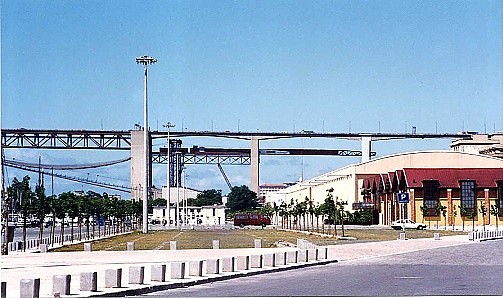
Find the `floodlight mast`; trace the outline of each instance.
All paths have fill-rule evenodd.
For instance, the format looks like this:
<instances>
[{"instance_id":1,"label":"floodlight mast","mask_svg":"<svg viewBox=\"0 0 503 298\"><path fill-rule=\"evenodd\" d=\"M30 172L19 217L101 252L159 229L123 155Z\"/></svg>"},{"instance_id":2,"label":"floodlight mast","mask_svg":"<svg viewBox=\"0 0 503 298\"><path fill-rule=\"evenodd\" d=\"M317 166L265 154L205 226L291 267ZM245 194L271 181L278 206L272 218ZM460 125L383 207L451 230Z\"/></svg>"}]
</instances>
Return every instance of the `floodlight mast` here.
<instances>
[{"instance_id":1,"label":"floodlight mast","mask_svg":"<svg viewBox=\"0 0 503 298\"><path fill-rule=\"evenodd\" d=\"M149 185L150 158L149 126L148 125L148 94L147 90L148 80L148 65L156 63L157 59L146 55L136 58L136 63L144 65L144 133L144 163L145 171L144 173L142 199L143 197L142 212L142 233L148 233L148 200L150 188Z\"/></svg>"}]
</instances>

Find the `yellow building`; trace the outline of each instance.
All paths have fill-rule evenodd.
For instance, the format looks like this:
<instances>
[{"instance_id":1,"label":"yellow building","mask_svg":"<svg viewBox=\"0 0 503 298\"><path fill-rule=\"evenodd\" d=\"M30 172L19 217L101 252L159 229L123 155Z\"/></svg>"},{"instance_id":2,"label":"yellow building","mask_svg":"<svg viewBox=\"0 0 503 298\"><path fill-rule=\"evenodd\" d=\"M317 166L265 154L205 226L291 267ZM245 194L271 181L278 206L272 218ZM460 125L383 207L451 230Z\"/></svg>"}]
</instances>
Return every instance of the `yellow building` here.
<instances>
[{"instance_id":1,"label":"yellow building","mask_svg":"<svg viewBox=\"0 0 503 298\"><path fill-rule=\"evenodd\" d=\"M292 199L299 202L307 199L319 204L323 203L327 195L327 190L333 188L333 196L344 201L348 201L349 209L369 209L373 211L374 218L373 222L388 226L392 221L402 218L408 218L418 221L430 222L460 226L465 221L479 226L484 223L492 225L496 224L496 217L489 215L491 206L499 207L498 224L503 224L503 159L479 154L450 151L425 151L391 155L355 165L351 165L299 183L267 197L266 202L279 205L283 202L290 203ZM443 217L440 206L446 206L446 218ZM482 217L481 210L483 204L487 209L486 215ZM398 203L399 198L408 199L409 203ZM464 209L458 209L462 204Z\"/></svg>"}]
</instances>

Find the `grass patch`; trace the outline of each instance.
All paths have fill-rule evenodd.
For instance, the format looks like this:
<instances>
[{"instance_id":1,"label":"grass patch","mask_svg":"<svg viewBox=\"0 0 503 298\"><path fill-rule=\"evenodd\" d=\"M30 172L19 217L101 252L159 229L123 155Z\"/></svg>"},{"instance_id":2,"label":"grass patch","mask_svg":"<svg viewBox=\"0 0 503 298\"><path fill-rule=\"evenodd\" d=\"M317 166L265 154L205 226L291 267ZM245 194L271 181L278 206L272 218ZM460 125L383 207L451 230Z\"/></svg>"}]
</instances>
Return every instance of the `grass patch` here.
<instances>
[{"instance_id":1,"label":"grass patch","mask_svg":"<svg viewBox=\"0 0 503 298\"><path fill-rule=\"evenodd\" d=\"M127 242L134 242L136 250L170 250L170 241L177 240L177 249L208 249L212 248L212 240L220 240L220 248L250 248L254 247L254 239L261 239L263 242L262 247L276 247L277 241L282 241L296 244L297 239L305 239L317 245L329 245L361 242L395 240L399 238L400 231L389 229L347 229L345 233L346 237L353 237L357 240L337 240L332 237L321 236L314 233L299 232L270 229L222 229L218 230L173 230L151 231L146 235L138 231L125 235L116 236L111 238L93 241L93 251L107 250L112 251L125 251L127 248ZM438 232L442 236L458 235L467 233L449 231L415 230L407 230L406 234L408 239L425 238L432 238L434 232ZM84 244L80 243L59 248L52 250L57 252L70 251L83 251ZM338 236L343 235L338 229Z\"/></svg>"}]
</instances>

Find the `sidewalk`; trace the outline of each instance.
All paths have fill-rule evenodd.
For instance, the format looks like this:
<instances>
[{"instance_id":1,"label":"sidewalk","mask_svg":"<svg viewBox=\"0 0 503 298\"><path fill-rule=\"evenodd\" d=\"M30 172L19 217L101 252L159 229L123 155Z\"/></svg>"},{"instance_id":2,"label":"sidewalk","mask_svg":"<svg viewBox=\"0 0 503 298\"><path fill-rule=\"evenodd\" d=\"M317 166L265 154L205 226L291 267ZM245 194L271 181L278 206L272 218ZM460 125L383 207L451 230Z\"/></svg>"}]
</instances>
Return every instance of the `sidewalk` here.
<instances>
[{"instance_id":1,"label":"sidewalk","mask_svg":"<svg viewBox=\"0 0 503 298\"><path fill-rule=\"evenodd\" d=\"M187 250L127 251L120 252L106 251L84 252L50 253L14 253L2 257L1 282L7 282L7 297L19 297L20 289L20 280L24 278L40 278L40 297L53 297L52 293L53 275L71 274L71 297L84 297L106 295L118 295L154 287L161 287L165 288L186 286L191 284L208 282L235 277L264 273L274 270L284 270L291 269L301 266L310 266L332 262L366 258L456 245L471 244L466 235L444 237L437 241L432 238L425 239L399 240L380 242L358 243L329 246L327 259L305 263L283 265L278 267L257 268L250 270L214 275L208 275L201 277L188 276L184 279L170 279L167 272L167 282L150 282L151 264L166 264L172 262L183 262L231 257L256 255L298 250L294 248L260 248L238 249L209 249ZM79 277L81 272L98 272L98 292L79 292ZM122 268L122 288L105 288L105 270ZM144 285L139 285L128 284L129 266L145 266Z\"/></svg>"}]
</instances>

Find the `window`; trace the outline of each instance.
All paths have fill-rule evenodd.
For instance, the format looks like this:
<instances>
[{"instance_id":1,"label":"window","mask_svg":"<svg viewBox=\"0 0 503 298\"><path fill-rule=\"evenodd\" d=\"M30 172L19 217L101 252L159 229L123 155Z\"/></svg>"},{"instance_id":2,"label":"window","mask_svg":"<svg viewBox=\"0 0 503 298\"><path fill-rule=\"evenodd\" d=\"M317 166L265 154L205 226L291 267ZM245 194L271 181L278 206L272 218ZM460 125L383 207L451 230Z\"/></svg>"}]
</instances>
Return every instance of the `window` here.
<instances>
[{"instance_id":1,"label":"window","mask_svg":"<svg viewBox=\"0 0 503 298\"><path fill-rule=\"evenodd\" d=\"M425 180L424 182L423 180L424 196L423 194L424 205L427 209L426 208L425 216L435 216L439 215L439 211L437 208L439 201L439 184L438 180Z\"/></svg>"},{"instance_id":2,"label":"window","mask_svg":"<svg viewBox=\"0 0 503 298\"><path fill-rule=\"evenodd\" d=\"M498 192L497 197L498 195L498 204L497 204L499 208L499 216L503 216L503 181L499 181L497 182L498 188L497 186L498 191L496 192Z\"/></svg>"},{"instance_id":3,"label":"window","mask_svg":"<svg viewBox=\"0 0 503 298\"><path fill-rule=\"evenodd\" d=\"M476 205L475 207L476 199L476 188L475 181L462 181L460 182L461 194L461 207L464 209L464 213L461 215L470 215L474 210L475 212Z\"/></svg>"}]
</instances>

